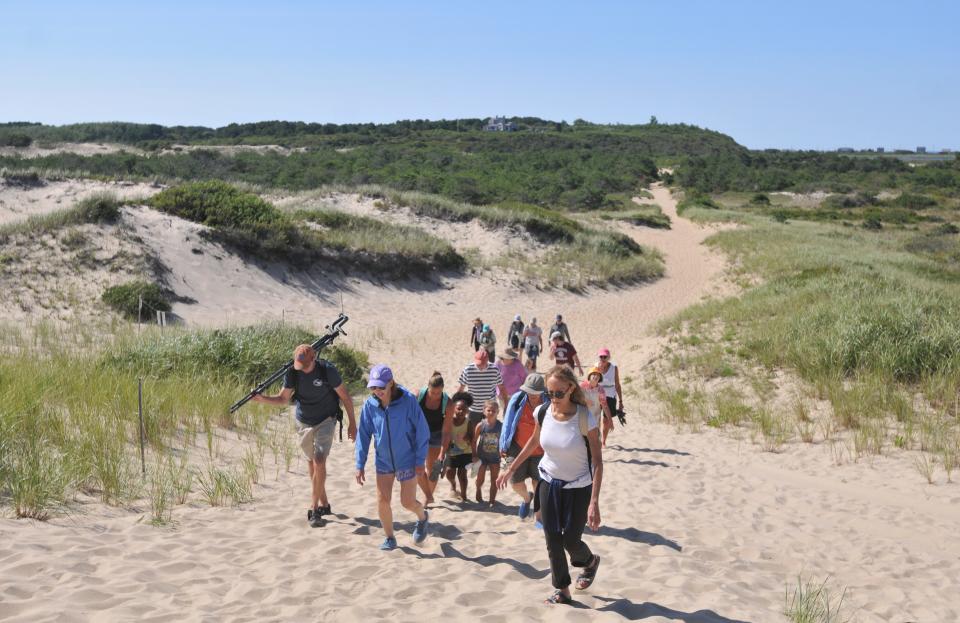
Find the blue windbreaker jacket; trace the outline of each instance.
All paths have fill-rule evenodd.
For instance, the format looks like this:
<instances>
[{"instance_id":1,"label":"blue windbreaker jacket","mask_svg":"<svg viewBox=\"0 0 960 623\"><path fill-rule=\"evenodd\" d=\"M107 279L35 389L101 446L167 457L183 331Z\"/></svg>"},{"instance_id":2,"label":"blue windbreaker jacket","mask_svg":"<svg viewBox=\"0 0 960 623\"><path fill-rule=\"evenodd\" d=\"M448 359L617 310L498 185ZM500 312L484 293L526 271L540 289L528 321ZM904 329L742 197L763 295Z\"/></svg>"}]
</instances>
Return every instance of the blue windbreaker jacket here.
<instances>
[{"instance_id":1,"label":"blue windbreaker jacket","mask_svg":"<svg viewBox=\"0 0 960 623\"><path fill-rule=\"evenodd\" d=\"M503 422L499 446L501 451L506 452L510 447L515 435L518 421L527 402L527 394L522 389L510 397ZM543 392L542 397L543 402L549 404L550 400L547 394Z\"/></svg>"},{"instance_id":2,"label":"blue windbreaker jacket","mask_svg":"<svg viewBox=\"0 0 960 623\"><path fill-rule=\"evenodd\" d=\"M411 469L424 464L427 453L429 434L428 424L420 406L415 397L405 387L398 386L402 394L383 409L377 397L371 396L363 403L358 427L356 447L356 469L364 469L372 435L375 449L375 465L378 473L392 473L400 470Z\"/></svg>"}]
</instances>

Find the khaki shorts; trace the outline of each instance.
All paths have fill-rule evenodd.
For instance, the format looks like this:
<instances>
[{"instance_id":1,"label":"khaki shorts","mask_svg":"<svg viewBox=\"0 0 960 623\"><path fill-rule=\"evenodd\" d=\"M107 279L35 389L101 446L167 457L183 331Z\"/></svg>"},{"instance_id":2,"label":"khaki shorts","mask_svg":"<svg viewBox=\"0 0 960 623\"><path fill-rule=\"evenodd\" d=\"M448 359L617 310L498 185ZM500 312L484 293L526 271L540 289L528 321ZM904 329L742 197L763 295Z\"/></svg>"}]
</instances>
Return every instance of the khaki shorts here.
<instances>
[{"instance_id":1,"label":"khaki shorts","mask_svg":"<svg viewBox=\"0 0 960 623\"><path fill-rule=\"evenodd\" d=\"M528 477L537 483L540 480L539 465L543 455L537 456L535 455L527 458L523 463L518 466L516 471L512 475L510 480L512 484L522 484Z\"/></svg>"},{"instance_id":2,"label":"khaki shorts","mask_svg":"<svg viewBox=\"0 0 960 623\"><path fill-rule=\"evenodd\" d=\"M314 426L308 426L294 419L300 446L307 461L322 460L329 455L331 449L337 420L333 416Z\"/></svg>"}]
</instances>

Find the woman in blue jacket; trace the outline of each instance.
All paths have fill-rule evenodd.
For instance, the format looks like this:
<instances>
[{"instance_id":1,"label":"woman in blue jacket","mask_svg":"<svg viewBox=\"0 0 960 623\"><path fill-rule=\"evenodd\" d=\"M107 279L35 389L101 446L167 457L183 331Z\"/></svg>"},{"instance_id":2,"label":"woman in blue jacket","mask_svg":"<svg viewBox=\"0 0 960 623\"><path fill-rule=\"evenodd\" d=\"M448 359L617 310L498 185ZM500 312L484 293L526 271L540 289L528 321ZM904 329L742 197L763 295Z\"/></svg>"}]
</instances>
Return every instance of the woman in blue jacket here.
<instances>
[{"instance_id":1,"label":"woman in blue jacket","mask_svg":"<svg viewBox=\"0 0 960 623\"><path fill-rule=\"evenodd\" d=\"M398 546L394 536L391 503L394 480L400 481L402 506L415 513L418 519L413 533L414 543L422 543L427 536L428 514L416 497L417 475L423 472L429 438L429 427L415 396L395 382L392 372L386 365L379 364L370 369L368 385L372 395L364 403L361 411L356 444L356 481L362 486L365 480L365 468L371 436L374 440L376 477L378 500L378 513L386 535L379 549L392 550Z\"/></svg>"}]
</instances>

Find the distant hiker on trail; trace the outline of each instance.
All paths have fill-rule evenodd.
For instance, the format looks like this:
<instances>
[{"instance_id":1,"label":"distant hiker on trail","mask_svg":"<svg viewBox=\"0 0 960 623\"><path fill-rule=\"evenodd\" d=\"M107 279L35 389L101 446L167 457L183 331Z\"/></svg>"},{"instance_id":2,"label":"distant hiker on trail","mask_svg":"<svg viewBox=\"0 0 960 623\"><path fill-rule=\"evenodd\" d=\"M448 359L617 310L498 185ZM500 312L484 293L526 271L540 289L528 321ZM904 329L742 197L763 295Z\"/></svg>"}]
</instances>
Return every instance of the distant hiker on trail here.
<instances>
[{"instance_id":1,"label":"distant hiker on trail","mask_svg":"<svg viewBox=\"0 0 960 623\"><path fill-rule=\"evenodd\" d=\"M466 392L457 392L451 399L453 406L453 415L449 425L445 424L444 433L444 439L449 440L449 444L444 448L444 462L446 466L446 476L451 487L451 493L459 500L466 502L467 468L471 462L473 452L470 437L469 409L474 405L471 395ZM459 493L456 486L458 480L460 485Z\"/></svg>"},{"instance_id":2,"label":"distant hiker on trail","mask_svg":"<svg viewBox=\"0 0 960 623\"><path fill-rule=\"evenodd\" d=\"M425 470L423 474L418 474L419 484L425 495L425 505L434 503L433 493L436 487L439 474L440 466L434 467L442 453L443 441L443 430L445 422L448 418L452 418L453 405L444 391L444 380L441 374L435 371L431 376L426 386L418 392L418 402L426 418L430 434L425 464Z\"/></svg>"},{"instance_id":3,"label":"distant hiker on trail","mask_svg":"<svg viewBox=\"0 0 960 623\"><path fill-rule=\"evenodd\" d=\"M499 361L495 364L501 374L503 385L505 391L502 395L498 387L498 396L504 404L508 401L511 396L518 391L525 379L528 373L526 369L518 360L516 351L508 348L499 356Z\"/></svg>"},{"instance_id":4,"label":"distant hiker on trail","mask_svg":"<svg viewBox=\"0 0 960 623\"><path fill-rule=\"evenodd\" d=\"M545 602L549 604L571 604L570 586L571 582L567 558L569 552L571 566L584 569L577 578L575 586L579 591L589 588L595 580L600 560L581 539L586 524L595 532L601 525L599 498L603 472L602 453L597 422L587 408L585 398L571 369L566 366L556 366L547 373L546 385L551 402L537 409L535 430L517 458L498 479L498 486L502 488L511 481L517 466L537 449L544 453L538 467L541 479L536 492L535 503L541 512L544 533L550 562L552 585L556 590Z\"/></svg>"},{"instance_id":5,"label":"distant hiker on trail","mask_svg":"<svg viewBox=\"0 0 960 623\"><path fill-rule=\"evenodd\" d=\"M523 331L523 347L528 361L528 369L536 370L536 363L539 356L543 351L542 328L538 326L536 317L532 317L530 323ZM532 361L532 368L529 364Z\"/></svg>"},{"instance_id":6,"label":"distant hiker on trail","mask_svg":"<svg viewBox=\"0 0 960 623\"><path fill-rule=\"evenodd\" d=\"M480 318L474 318L473 325L471 328L471 333L470 342L474 351L480 350L480 338L482 331L483 323Z\"/></svg>"},{"instance_id":7,"label":"distant hiker on trail","mask_svg":"<svg viewBox=\"0 0 960 623\"><path fill-rule=\"evenodd\" d=\"M573 345L564 340L561 332L552 332L551 337L550 358L554 360L557 365L566 365L572 368L575 365L582 377L583 369L579 360L576 350Z\"/></svg>"},{"instance_id":8,"label":"distant hiker on trail","mask_svg":"<svg viewBox=\"0 0 960 623\"><path fill-rule=\"evenodd\" d=\"M572 342L567 325L563 320L562 314L557 314L554 324L550 326L549 334L551 335L556 332L560 332L566 342Z\"/></svg>"},{"instance_id":9,"label":"distant hiker on trail","mask_svg":"<svg viewBox=\"0 0 960 623\"><path fill-rule=\"evenodd\" d=\"M353 402L337 368L330 362L322 359L318 360L316 351L309 344L300 344L293 352L293 367L286 372L280 393L274 396L254 395L251 400L259 403L280 406L288 405L293 400L295 421L300 446L307 461L311 484L311 506L307 513L307 519L312 527L320 527L324 525L323 515L333 514L325 488L326 474L326 460L329 455L337 422L342 419L341 404L345 409L349 420L348 438L355 441L357 430Z\"/></svg>"},{"instance_id":10,"label":"distant hiker on trail","mask_svg":"<svg viewBox=\"0 0 960 623\"><path fill-rule=\"evenodd\" d=\"M486 350L480 349L474 355L474 362L467 365L462 371L459 377L459 386L456 393L468 391L472 399L472 403L469 407L469 422L468 433L471 440L473 431L482 418L483 403L487 400L496 398L498 393L502 396L507 396L499 369L495 366L490 364L489 356ZM503 398L504 403L507 398Z\"/></svg>"},{"instance_id":11,"label":"distant hiker on trail","mask_svg":"<svg viewBox=\"0 0 960 623\"><path fill-rule=\"evenodd\" d=\"M612 414L617 414L622 410L624 404L618 366L611 361L611 355L610 350L604 347L599 349L598 354L598 363L596 367L603 375L600 385L604 390L609 409ZM620 414L621 422L624 422L622 414ZM617 401L619 398L619 407Z\"/></svg>"},{"instance_id":12,"label":"distant hiker on trail","mask_svg":"<svg viewBox=\"0 0 960 623\"><path fill-rule=\"evenodd\" d=\"M495 358L496 336L489 324L483 324L480 336L480 348L487 352L489 360L493 361Z\"/></svg>"},{"instance_id":13,"label":"distant hiker on trail","mask_svg":"<svg viewBox=\"0 0 960 623\"><path fill-rule=\"evenodd\" d=\"M486 472L490 471L490 488L488 501L490 509L494 507L497 493L496 480L499 474L500 464L499 439L503 425L497 418L499 406L496 400L487 400L484 406L484 420L477 424L474 435L472 460L481 462L476 479L476 493L475 498L478 503L483 503L482 490Z\"/></svg>"},{"instance_id":14,"label":"distant hiker on trail","mask_svg":"<svg viewBox=\"0 0 960 623\"><path fill-rule=\"evenodd\" d=\"M602 422L601 429L603 447L606 447L606 440L610 431L614 428L613 419L613 413L608 404L604 388L600 384L604 374L596 367L588 372L587 379L579 384L583 390L589 410L597 420Z\"/></svg>"},{"instance_id":15,"label":"distant hiker on trail","mask_svg":"<svg viewBox=\"0 0 960 623\"><path fill-rule=\"evenodd\" d=\"M522 462L517 463L516 458L532 436L535 428L534 409L549 400L546 395L543 375L531 373L526 379L520 390L512 396L504 415L499 444L500 455L506 459L504 464L512 467L510 482L513 489L520 497L522 501L518 510L519 519L526 519L530 514L533 495L526 487L525 480L530 478L535 486L540 481L538 467L542 452L539 448L533 449ZM535 517L539 524L539 513Z\"/></svg>"},{"instance_id":16,"label":"distant hiker on trail","mask_svg":"<svg viewBox=\"0 0 960 623\"><path fill-rule=\"evenodd\" d=\"M423 472L429 438L429 427L415 396L395 382L391 369L387 365L379 364L370 369L368 385L372 395L364 402L361 412L356 448L356 482L362 486L365 481L365 468L371 437L374 441L378 514L386 536L380 550L392 550L398 546L394 536L391 500L394 481L400 481L401 505L415 514L417 519L413 533L414 542L420 544L426 538L428 529L428 513L416 498L417 476Z\"/></svg>"},{"instance_id":17,"label":"distant hiker on trail","mask_svg":"<svg viewBox=\"0 0 960 623\"><path fill-rule=\"evenodd\" d=\"M507 341L510 347L514 349L520 348L524 331L524 325L519 314L517 314L509 327Z\"/></svg>"}]
</instances>

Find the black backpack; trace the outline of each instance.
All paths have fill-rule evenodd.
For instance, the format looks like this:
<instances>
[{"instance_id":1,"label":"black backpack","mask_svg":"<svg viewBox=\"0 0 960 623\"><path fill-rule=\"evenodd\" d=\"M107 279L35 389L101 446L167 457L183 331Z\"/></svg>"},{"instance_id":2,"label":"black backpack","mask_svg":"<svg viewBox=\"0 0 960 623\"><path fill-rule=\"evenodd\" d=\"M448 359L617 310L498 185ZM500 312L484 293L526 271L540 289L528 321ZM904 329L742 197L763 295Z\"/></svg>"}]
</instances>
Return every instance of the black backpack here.
<instances>
[{"instance_id":1,"label":"black backpack","mask_svg":"<svg viewBox=\"0 0 960 623\"><path fill-rule=\"evenodd\" d=\"M343 431L343 409L339 396L336 392L332 392L334 397L338 404L337 414L333 417L339 422L339 439L342 443ZM319 358L315 361L319 371L320 379L324 385L329 385L327 369L327 360ZM294 371L294 391L291 399L297 400L297 389L299 385L299 376L300 372L294 368L290 368Z\"/></svg>"}]
</instances>

